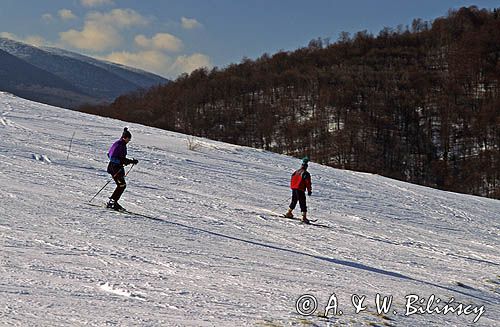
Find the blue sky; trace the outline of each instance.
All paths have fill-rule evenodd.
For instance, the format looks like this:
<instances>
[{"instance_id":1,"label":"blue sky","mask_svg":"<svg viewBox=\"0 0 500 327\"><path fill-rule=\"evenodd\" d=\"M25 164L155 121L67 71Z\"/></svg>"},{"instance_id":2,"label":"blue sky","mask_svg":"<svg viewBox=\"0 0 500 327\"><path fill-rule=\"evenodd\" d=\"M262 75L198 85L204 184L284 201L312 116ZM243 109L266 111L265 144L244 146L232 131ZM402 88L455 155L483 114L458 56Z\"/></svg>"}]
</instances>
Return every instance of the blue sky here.
<instances>
[{"instance_id":1,"label":"blue sky","mask_svg":"<svg viewBox=\"0 0 500 327\"><path fill-rule=\"evenodd\" d=\"M144 69L172 79L184 72L189 72L200 66L221 67L240 62L243 57L254 59L265 53L271 54L281 50L293 50L306 45L312 39L320 37L335 41L343 30L352 34L364 29L376 35L383 27L396 27L400 25L410 25L414 18L421 18L429 21L446 14L450 8L475 5L482 9L500 7L500 2L487 0L473 1L425 0L414 1L394 0L280 0L77 0L0 0L0 36L8 37L38 45L54 46Z\"/></svg>"}]
</instances>

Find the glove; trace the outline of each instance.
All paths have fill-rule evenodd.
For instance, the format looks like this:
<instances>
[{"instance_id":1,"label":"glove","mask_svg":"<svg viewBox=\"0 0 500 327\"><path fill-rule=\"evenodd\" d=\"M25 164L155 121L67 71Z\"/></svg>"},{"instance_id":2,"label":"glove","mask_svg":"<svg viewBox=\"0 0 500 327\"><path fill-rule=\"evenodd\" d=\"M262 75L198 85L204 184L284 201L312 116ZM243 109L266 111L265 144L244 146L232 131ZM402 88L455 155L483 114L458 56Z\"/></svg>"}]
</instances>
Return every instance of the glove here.
<instances>
[{"instance_id":1,"label":"glove","mask_svg":"<svg viewBox=\"0 0 500 327\"><path fill-rule=\"evenodd\" d=\"M138 163L138 160L134 159L130 159L126 158L125 161L124 165L126 166L130 164L134 164L134 165Z\"/></svg>"},{"instance_id":2,"label":"glove","mask_svg":"<svg viewBox=\"0 0 500 327\"><path fill-rule=\"evenodd\" d=\"M312 191L308 191L308 196L311 196L312 195Z\"/></svg>"}]
</instances>

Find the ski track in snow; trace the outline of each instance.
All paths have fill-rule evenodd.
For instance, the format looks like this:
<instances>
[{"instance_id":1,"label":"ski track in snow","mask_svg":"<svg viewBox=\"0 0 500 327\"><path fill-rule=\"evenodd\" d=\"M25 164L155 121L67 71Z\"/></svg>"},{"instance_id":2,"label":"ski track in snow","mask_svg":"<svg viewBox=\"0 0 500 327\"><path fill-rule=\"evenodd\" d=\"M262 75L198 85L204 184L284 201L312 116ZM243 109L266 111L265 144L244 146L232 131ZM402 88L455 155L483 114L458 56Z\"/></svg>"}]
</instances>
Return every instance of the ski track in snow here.
<instances>
[{"instance_id":1,"label":"ski track in snow","mask_svg":"<svg viewBox=\"0 0 500 327\"><path fill-rule=\"evenodd\" d=\"M200 145L196 151L188 151L186 135L74 112L24 100L5 93L0 93L0 293L0 325L18 326L37 325L258 326L350 325L355 326L455 326L470 325L476 315L431 314L404 316L406 294L415 294L427 298L433 294L444 302L453 297L456 303L483 305L485 312L475 326L497 326L500 314L500 264L499 227L500 201L440 191L368 174L334 169L312 163L313 196L308 197L309 216L329 228L310 226L273 216L285 212L290 199L289 176L300 164L300 160L259 150L202 139L194 139ZM84 204L108 181L106 152L113 141L120 137L123 126L129 126L134 138L128 147L129 156L141 160L128 175L128 186L121 202L128 210L144 215L123 214ZM300 316L295 309L295 302L303 293L317 296L319 308L313 316ZM377 293L393 296L397 314L376 315L374 300ZM344 315L326 319L319 317L334 292ZM353 294L366 295L368 310L356 315L350 301ZM93 202L104 203L114 187L111 183ZM74 137L68 161L68 148L74 131Z\"/></svg>"}]
</instances>

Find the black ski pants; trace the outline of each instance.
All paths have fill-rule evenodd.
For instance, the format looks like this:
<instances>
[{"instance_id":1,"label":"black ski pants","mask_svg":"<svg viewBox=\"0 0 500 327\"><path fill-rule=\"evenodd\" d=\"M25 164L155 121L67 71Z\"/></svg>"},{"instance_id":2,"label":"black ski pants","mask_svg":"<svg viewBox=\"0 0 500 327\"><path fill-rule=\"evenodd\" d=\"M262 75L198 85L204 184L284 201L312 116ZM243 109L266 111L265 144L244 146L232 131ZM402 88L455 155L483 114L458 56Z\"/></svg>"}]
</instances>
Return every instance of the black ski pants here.
<instances>
[{"instance_id":1,"label":"black ski pants","mask_svg":"<svg viewBox=\"0 0 500 327\"><path fill-rule=\"evenodd\" d=\"M305 191L297 190L293 189L295 190L292 190L292 200L289 207L291 210L295 209L297 202L299 202L301 210L301 212L307 212L306 198Z\"/></svg>"},{"instance_id":2,"label":"black ski pants","mask_svg":"<svg viewBox=\"0 0 500 327\"><path fill-rule=\"evenodd\" d=\"M111 199L115 200L115 202L119 202L118 201L122 195L125 190L126 186L125 175L125 171L123 166L115 164L110 162L107 170L110 175L111 173L111 175L117 186L116 187L113 193L110 198Z\"/></svg>"}]
</instances>

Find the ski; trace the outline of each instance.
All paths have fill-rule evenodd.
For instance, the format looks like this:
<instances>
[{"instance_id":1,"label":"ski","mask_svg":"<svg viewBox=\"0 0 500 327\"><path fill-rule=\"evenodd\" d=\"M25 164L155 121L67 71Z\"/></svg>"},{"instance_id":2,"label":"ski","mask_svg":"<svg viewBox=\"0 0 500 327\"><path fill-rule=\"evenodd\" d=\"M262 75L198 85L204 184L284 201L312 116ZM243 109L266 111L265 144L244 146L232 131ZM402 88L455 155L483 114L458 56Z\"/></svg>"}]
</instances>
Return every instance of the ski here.
<instances>
[{"instance_id":1,"label":"ski","mask_svg":"<svg viewBox=\"0 0 500 327\"><path fill-rule=\"evenodd\" d=\"M163 221L165 220L159 218L140 213L134 212L126 209L116 210L112 208L107 208L106 204L97 204L86 202L86 204L95 207L103 209L112 212L114 212L126 215L131 215L145 218L158 221Z\"/></svg>"},{"instance_id":2,"label":"ski","mask_svg":"<svg viewBox=\"0 0 500 327\"><path fill-rule=\"evenodd\" d=\"M129 210L124 209L116 210L112 208L108 208L105 203L101 204L98 204L86 202L87 205L99 208L104 209L108 211L125 214L127 213L132 214L134 213L127 211Z\"/></svg>"},{"instance_id":3,"label":"ski","mask_svg":"<svg viewBox=\"0 0 500 327\"><path fill-rule=\"evenodd\" d=\"M330 226L319 223L316 222L319 220L315 219L309 219L309 223L304 223L300 218L296 217L291 217L293 218L286 217L282 214L272 214L271 216L275 217L282 218L290 220L293 220L303 225L308 225L318 227L326 228L331 229L331 227Z\"/></svg>"},{"instance_id":4,"label":"ski","mask_svg":"<svg viewBox=\"0 0 500 327\"><path fill-rule=\"evenodd\" d=\"M278 215L279 217L288 219L292 220L296 220L305 224L306 224L308 223L304 223L301 219L302 218L294 217L288 217L284 215ZM310 223L317 222L317 219L308 219Z\"/></svg>"},{"instance_id":5,"label":"ski","mask_svg":"<svg viewBox=\"0 0 500 327\"><path fill-rule=\"evenodd\" d=\"M123 213L133 215L140 217L146 218L152 220L163 222L165 222L166 221L160 218L159 218L144 214L131 211L125 209L121 212Z\"/></svg>"}]
</instances>

